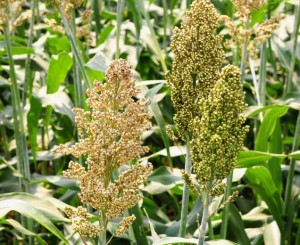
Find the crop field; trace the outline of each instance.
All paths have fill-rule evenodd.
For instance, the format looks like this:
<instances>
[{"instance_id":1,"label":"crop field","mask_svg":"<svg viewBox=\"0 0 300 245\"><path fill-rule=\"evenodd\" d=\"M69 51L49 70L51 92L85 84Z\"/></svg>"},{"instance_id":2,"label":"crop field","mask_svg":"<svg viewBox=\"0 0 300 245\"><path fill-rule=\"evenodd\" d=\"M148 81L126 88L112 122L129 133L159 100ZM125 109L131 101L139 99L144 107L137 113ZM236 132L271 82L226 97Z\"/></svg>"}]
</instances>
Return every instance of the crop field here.
<instances>
[{"instance_id":1,"label":"crop field","mask_svg":"<svg viewBox=\"0 0 300 245\"><path fill-rule=\"evenodd\" d=\"M0 245L66 244L75 245L166 245L170 244L223 245L300 245L300 12L300 0L58 0L0 0Z\"/></svg>"}]
</instances>

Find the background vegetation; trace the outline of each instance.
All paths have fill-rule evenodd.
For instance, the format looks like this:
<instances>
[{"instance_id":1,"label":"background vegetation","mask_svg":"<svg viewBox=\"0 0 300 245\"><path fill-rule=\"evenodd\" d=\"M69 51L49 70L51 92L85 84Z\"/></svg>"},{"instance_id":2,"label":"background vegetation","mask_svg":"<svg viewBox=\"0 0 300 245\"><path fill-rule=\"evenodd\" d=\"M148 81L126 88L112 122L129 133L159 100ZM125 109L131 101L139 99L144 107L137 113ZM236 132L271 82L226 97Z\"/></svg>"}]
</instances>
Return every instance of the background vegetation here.
<instances>
[{"instance_id":1,"label":"background vegetation","mask_svg":"<svg viewBox=\"0 0 300 245\"><path fill-rule=\"evenodd\" d=\"M10 24L3 27L0 37L0 199L0 244L56 244L60 243L81 244L81 238L71 230L69 219L61 212L66 205L79 206L78 185L75 181L62 177L62 171L67 168L70 157L53 155L51 148L62 143L74 143L78 138L71 109L75 106L85 107L85 89L91 86L94 80L103 81L105 70L111 60L120 57L128 60L133 67L135 80L142 91L140 96L152 99L149 108L153 115L151 129L143 134L144 145L149 145L151 150L142 160L149 160L155 167L143 189L144 199L129 212L137 214L137 218L131 230L121 237L114 237L109 244L169 244L184 243L197 244L198 227L201 211L201 202L192 192L190 196L186 241L178 239L183 187L180 170L184 168L185 146L177 141L175 146L166 133L166 125L173 125L174 110L172 106L169 89L165 84L165 74L171 67L173 55L169 47L173 28L179 25L192 1L162 0L152 1L132 0L124 1L100 0L88 1L81 7L71 12L74 22L70 25L58 9L43 1L25 1L20 9L11 9ZM300 85L299 0L270 0L260 9L252 13L251 27L271 16L283 15L279 28L273 32L271 39L264 45L259 46L260 53L247 60L243 85L248 105L246 124L251 126L244 143L244 150L240 153L237 166L232 175L232 189L240 193L235 201L209 219L208 236L211 244L217 244L217 239L223 239L219 244L300 244L300 164L299 138L300 130ZM81 19L85 7L94 11L89 21L91 34L76 38L75 32L84 25ZM212 1L219 13L233 17L235 9L230 0ZM226 63L241 65L240 49L235 47L230 49L226 48ZM55 19L65 32L61 33L51 28L46 19ZM226 39L230 39L227 29L220 25L219 32ZM13 26L14 21L23 13L28 13L19 25ZM109 222L109 232L116 230L116 223Z\"/></svg>"}]
</instances>

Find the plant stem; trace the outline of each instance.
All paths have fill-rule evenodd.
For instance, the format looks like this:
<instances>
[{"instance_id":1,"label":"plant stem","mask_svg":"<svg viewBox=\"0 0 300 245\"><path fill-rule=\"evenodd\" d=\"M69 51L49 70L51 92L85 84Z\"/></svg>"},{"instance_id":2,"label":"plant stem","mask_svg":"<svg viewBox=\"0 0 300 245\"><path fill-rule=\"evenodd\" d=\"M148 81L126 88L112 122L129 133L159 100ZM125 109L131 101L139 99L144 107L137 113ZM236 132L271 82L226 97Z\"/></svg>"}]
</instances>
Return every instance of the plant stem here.
<instances>
[{"instance_id":1,"label":"plant stem","mask_svg":"<svg viewBox=\"0 0 300 245\"><path fill-rule=\"evenodd\" d=\"M229 207L230 206L226 205L223 212L222 222L221 231L220 235L222 239L226 239L228 226L229 208ZM226 192L224 198L224 200L227 200L231 194L232 192L232 179L233 173L231 172L227 178L226 188Z\"/></svg>"},{"instance_id":2,"label":"plant stem","mask_svg":"<svg viewBox=\"0 0 300 245\"><path fill-rule=\"evenodd\" d=\"M259 76L259 96L262 107L263 106L267 103L265 102L266 88L266 44L262 44L261 46L260 55L260 59Z\"/></svg>"},{"instance_id":3,"label":"plant stem","mask_svg":"<svg viewBox=\"0 0 300 245\"><path fill-rule=\"evenodd\" d=\"M26 141L26 137L24 127L23 115L23 111L21 107L20 97L18 87L15 70L14 69L14 62L12 54L12 50L10 38L9 34L8 25L4 27L4 33L5 41L7 52L9 62L11 86L11 92L13 109L14 127L14 133L16 141L16 148L18 163L17 162L18 169L23 177L28 180L30 180L30 169L28 155L28 151ZM19 182L22 191L29 192L29 188L28 184L24 181Z\"/></svg>"},{"instance_id":4,"label":"plant stem","mask_svg":"<svg viewBox=\"0 0 300 245\"><path fill-rule=\"evenodd\" d=\"M100 22L100 16L101 6L101 2L100 0L100 4L98 0L93 0L92 4L93 8L94 15L95 17L95 24L96 38L96 42L98 41L98 37L100 33L101 29Z\"/></svg>"},{"instance_id":5,"label":"plant stem","mask_svg":"<svg viewBox=\"0 0 300 245\"><path fill-rule=\"evenodd\" d=\"M100 245L106 245L106 233L107 227L106 214L106 210L102 210L100 215L100 211L98 214L99 214L99 223L100 227L103 227L104 229L104 231L99 233L99 239Z\"/></svg>"},{"instance_id":6,"label":"plant stem","mask_svg":"<svg viewBox=\"0 0 300 245\"><path fill-rule=\"evenodd\" d=\"M120 57L120 39L121 26L122 20L123 10L124 4L124 0L118 0L117 3L117 19L116 36L116 48L115 59L119 59Z\"/></svg>"},{"instance_id":7,"label":"plant stem","mask_svg":"<svg viewBox=\"0 0 300 245\"><path fill-rule=\"evenodd\" d=\"M153 49L155 54L157 55L162 67L164 73L167 73L168 69L166 65L164 56L161 50L155 33L152 25L150 21L150 19L149 15L145 9L144 5L144 1L140 0L138 0L139 6L143 16L144 16L147 25L151 34L151 37L154 45Z\"/></svg>"},{"instance_id":8,"label":"plant stem","mask_svg":"<svg viewBox=\"0 0 300 245\"><path fill-rule=\"evenodd\" d=\"M188 187L186 183L184 183L183 195L182 199L182 203L181 216L180 223L179 236L181 237L185 237L186 233L187 221L188 208L189 200L189 191ZM190 155L190 146L188 142L187 143L186 155L185 162L185 171L189 176L191 173L191 169L192 167Z\"/></svg>"},{"instance_id":9,"label":"plant stem","mask_svg":"<svg viewBox=\"0 0 300 245\"><path fill-rule=\"evenodd\" d=\"M165 0L162 1L163 7L163 11L164 9L163 16L163 22L164 20L163 29L163 34L164 32L163 39L163 46L165 54L167 54L167 34L168 18L168 10L167 1Z\"/></svg>"},{"instance_id":10,"label":"plant stem","mask_svg":"<svg viewBox=\"0 0 300 245\"><path fill-rule=\"evenodd\" d=\"M84 68L84 61L79 49L78 44L77 46L76 40L71 29L67 20L64 14L64 12L60 5L59 7L59 11L61 15L61 18L63 22L66 32L67 35L71 43L73 55L75 55L76 59L80 69L82 75L86 86L87 88L91 88L92 86L90 82L86 72Z\"/></svg>"},{"instance_id":11,"label":"plant stem","mask_svg":"<svg viewBox=\"0 0 300 245\"><path fill-rule=\"evenodd\" d=\"M211 216L209 219L208 217L208 221L209 233L209 238L210 240L214 240L215 239L214 234L212 223Z\"/></svg>"},{"instance_id":12,"label":"plant stem","mask_svg":"<svg viewBox=\"0 0 300 245\"><path fill-rule=\"evenodd\" d=\"M290 163L290 169L289 169L287 181L285 190L284 207L284 212L283 214L287 217L289 212L290 204L292 203L292 199L291 195L293 182L295 166L296 163L295 158L291 158ZM298 142L300 135L300 112L299 110L298 115L296 125L295 133L293 141L292 152L296 151L298 147ZM293 221L289 221L287 222L291 222Z\"/></svg>"},{"instance_id":13,"label":"plant stem","mask_svg":"<svg viewBox=\"0 0 300 245\"><path fill-rule=\"evenodd\" d=\"M298 4L299 5L295 5L295 18L294 27L292 35L293 44L292 49L291 55L291 59L288 76L286 84L284 91L284 95L285 95L290 92L291 92L292 88L292 80L294 71L296 52L297 46L298 34L300 22L300 5Z\"/></svg>"},{"instance_id":14,"label":"plant stem","mask_svg":"<svg viewBox=\"0 0 300 245\"><path fill-rule=\"evenodd\" d=\"M31 54L28 54L26 59L25 66L25 76L23 92L22 97L22 105L25 106L27 97L28 89L29 82L31 77L31 68L30 70L31 64ZM33 38L33 29L35 21L35 11L38 7L38 0L34 0L32 4L32 12L30 22L29 34L28 39L27 47L29 48L32 46Z\"/></svg>"},{"instance_id":15,"label":"plant stem","mask_svg":"<svg viewBox=\"0 0 300 245\"><path fill-rule=\"evenodd\" d=\"M248 53L247 49L248 43L248 37L246 34L245 40L243 45L242 54L242 58L240 67L241 73L241 80L243 83L245 73L246 63ZM248 30L249 28L249 18L250 18L248 15L247 20L245 25L245 29Z\"/></svg>"},{"instance_id":16,"label":"plant stem","mask_svg":"<svg viewBox=\"0 0 300 245\"><path fill-rule=\"evenodd\" d=\"M203 212L201 224L200 228L200 232L199 236L198 245L204 245L206 229L208 216L209 216L208 212L209 210L209 206L210 198L209 194L211 187L211 181L208 185L208 187L205 193L205 202L203 204Z\"/></svg>"}]
</instances>

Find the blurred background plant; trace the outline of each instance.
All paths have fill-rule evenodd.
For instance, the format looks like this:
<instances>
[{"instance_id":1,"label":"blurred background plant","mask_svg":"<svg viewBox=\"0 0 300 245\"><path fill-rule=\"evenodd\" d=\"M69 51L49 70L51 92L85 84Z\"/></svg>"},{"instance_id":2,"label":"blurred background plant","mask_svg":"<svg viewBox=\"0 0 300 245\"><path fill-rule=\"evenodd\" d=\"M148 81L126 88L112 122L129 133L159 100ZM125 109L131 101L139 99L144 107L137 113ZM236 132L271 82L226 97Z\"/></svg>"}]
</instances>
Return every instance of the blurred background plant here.
<instances>
[{"instance_id":1,"label":"blurred background plant","mask_svg":"<svg viewBox=\"0 0 300 245\"><path fill-rule=\"evenodd\" d=\"M174 27L179 26L192 1L162 0L158 1L124 0L60 1L0 1L1 38L0 43L0 173L1 183L0 206L0 242L6 244L28 243L55 244L62 242L78 245L83 242L61 211L70 206L80 206L79 187L75 181L63 177L62 172L73 157L67 156L56 156L50 152L54 146L64 143L74 144L78 139L72 107L86 108L84 91L91 86L94 80L103 81L105 72L111 60L118 58L127 59L132 66L136 85L142 89L137 98L151 98L149 108L152 113L152 128L143 133L144 144L150 146L150 152L140 160L151 160L154 170L143 189L144 199L128 213L137 215L131 233L126 233L111 240L110 244L169 244L184 243L197 244L198 228L202 205L197 196L191 193L188 208L186 238L179 238L179 233L183 184L180 170L184 168L186 148L184 142L169 140L166 131L166 125L174 128L173 118L175 111L172 105L169 88L165 84L167 70L171 69L171 63L174 57L169 47ZM243 89L246 93L245 101L248 105L246 124L251 126L244 143L244 150L238 155L237 167L233 170L231 191L239 191L237 199L225 209L212 216L208 221L207 238L213 245L220 238L223 244L300 244L299 205L299 167L300 97L299 0L270 0L261 2L260 7L249 13L249 28L255 27L274 16L281 16L278 27L264 44L256 46L260 52L246 59L243 77ZM223 65L230 64L240 66L242 59L240 43L230 47L226 45L231 38L230 31L221 22L217 31L222 35L226 60ZM218 12L229 17L230 21L242 25L234 16L237 10L231 0L211 0ZM108 223L108 232L112 234L117 228L118 219ZM66 9L57 3L65 3ZM84 28L84 35L78 35ZM86 159L82 157L80 161L84 163ZM96 217L92 215L92 221L96 221Z\"/></svg>"}]
</instances>

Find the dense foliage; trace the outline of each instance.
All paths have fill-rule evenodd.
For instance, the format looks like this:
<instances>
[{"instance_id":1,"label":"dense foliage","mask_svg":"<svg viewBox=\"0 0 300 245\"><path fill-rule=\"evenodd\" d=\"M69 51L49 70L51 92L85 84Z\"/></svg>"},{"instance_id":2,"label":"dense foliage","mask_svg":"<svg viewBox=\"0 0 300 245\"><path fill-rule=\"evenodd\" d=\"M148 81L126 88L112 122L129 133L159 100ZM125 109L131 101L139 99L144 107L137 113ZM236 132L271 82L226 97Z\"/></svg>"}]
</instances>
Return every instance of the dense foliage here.
<instances>
[{"instance_id":1,"label":"dense foliage","mask_svg":"<svg viewBox=\"0 0 300 245\"><path fill-rule=\"evenodd\" d=\"M248 0L193 0L180 1L176 0L125 0L111 1L52 0L46 1L0 0L0 244L11 244L178 244L229 244L255 245L266 244L300 244L300 139L300 32L300 3L296 0Z\"/></svg>"}]
</instances>

